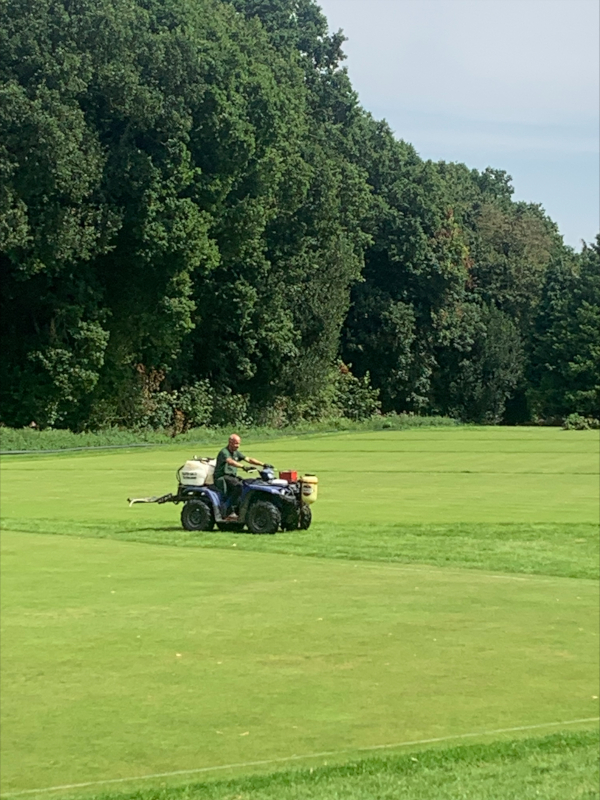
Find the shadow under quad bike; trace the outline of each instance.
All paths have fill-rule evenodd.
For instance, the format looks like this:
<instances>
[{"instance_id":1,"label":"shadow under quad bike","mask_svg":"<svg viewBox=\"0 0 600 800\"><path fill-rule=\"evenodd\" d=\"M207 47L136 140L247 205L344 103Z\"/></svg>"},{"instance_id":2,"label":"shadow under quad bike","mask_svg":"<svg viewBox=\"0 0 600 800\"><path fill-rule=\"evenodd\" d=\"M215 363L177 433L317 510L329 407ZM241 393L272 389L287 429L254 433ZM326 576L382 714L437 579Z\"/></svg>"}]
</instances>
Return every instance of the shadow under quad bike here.
<instances>
[{"instance_id":1,"label":"shadow under quad bike","mask_svg":"<svg viewBox=\"0 0 600 800\"><path fill-rule=\"evenodd\" d=\"M213 484L187 485L180 483L176 494L168 494L161 497L130 499L128 503L182 503L181 520L184 529L190 531L211 531L216 526L221 531L242 531L246 528L253 534L273 534L280 530L306 530L311 526L312 516L310 505L316 498L316 478L308 475L293 481L275 477L274 469L268 464L259 471L259 478L243 479L241 495L237 510L232 507L231 499Z\"/></svg>"}]
</instances>

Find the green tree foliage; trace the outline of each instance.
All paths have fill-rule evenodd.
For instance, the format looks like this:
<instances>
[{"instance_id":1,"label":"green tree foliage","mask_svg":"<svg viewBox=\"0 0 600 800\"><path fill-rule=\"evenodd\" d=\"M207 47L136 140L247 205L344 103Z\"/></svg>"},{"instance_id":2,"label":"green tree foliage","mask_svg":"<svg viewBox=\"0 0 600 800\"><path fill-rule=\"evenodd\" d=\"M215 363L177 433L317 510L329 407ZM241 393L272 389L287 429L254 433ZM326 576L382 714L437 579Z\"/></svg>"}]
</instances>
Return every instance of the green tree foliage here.
<instances>
[{"instance_id":1,"label":"green tree foliage","mask_svg":"<svg viewBox=\"0 0 600 800\"><path fill-rule=\"evenodd\" d=\"M409 146L395 141L383 123L371 123L371 130L379 139L369 152L375 155L367 168L374 192L373 213L373 244L367 249L364 282L354 287L355 302L347 321L344 344L346 356L356 364L359 374L369 368L387 410L442 411L470 421L500 422L507 401L521 390L532 322L550 260L565 250L555 227L538 206L512 202L511 178L503 171L488 169L481 173L459 164L422 162Z\"/></svg>"},{"instance_id":2,"label":"green tree foliage","mask_svg":"<svg viewBox=\"0 0 600 800\"><path fill-rule=\"evenodd\" d=\"M12 376L8 401L18 422L33 417L43 424L77 423L82 414L77 402L92 394L101 372L109 387L116 387L119 369L134 374L132 368L138 362L161 366L172 361L191 326L191 273L214 262L206 212L189 196L199 176L185 145L192 121L180 98L170 96L172 85L189 66L185 61L186 51L168 31L177 25L166 8L161 18L153 18L149 10L127 0L93 3L30 3L13 0L7 4L0 46L0 74L12 101L3 115L8 144L2 155L9 202L21 212L10 227L1 262L4 286L5 362L2 368ZM69 379L69 372L84 374L85 378ZM52 385L51 400L43 386ZM195 61L188 49L188 61Z\"/></svg>"},{"instance_id":3,"label":"green tree foliage","mask_svg":"<svg viewBox=\"0 0 600 800\"><path fill-rule=\"evenodd\" d=\"M553 260L566 252L555 223L550 220L540 205L512 201L513 190L510 177L506 172L489 168L480 173L476 170L469 170L465 165L441 163L436 166L444 182L447 202L451 208L468 246L470 267L469 292L488 305L492 303L515 320L522 334L528 335L541 295L547 269Z\"/></svg>"},{"instance_id":4,"label":"green tree foliage","mask_svg":"<svg viewBox=\"0 0 600 800\"><path fill-rule=\"evenodd\" d=\"M600 419L600 234L594 243L586 245L579 259L564 259L555 263L548 273L536 320L530 367L530 399L534 413L546 419L564 418L571 414Z\"/></svg>"},{"instance_id":5,"label":"green tree foliage","mask_svg":"<svg viewBox=\"0 0 600 800\"><path fill-rule=\"evenodd\" d=\"M304 2L298 18L287 14L288 29L278 23L286 5L265 4L260 21L251 7L244 16L224 2L106 0L74 4L9 0L0 66L11 104L4 113L9 135L2 157L4 184L2 269L6 286L6 335L11 339L2 368L8 376L8 418L20 425L34 417L40 424L130 423L147 419L149 393L174 390L208 379L218 395L247 397L243 404L261 405L280 395L318 393L337 354L340 329L348 307L350 284L360 276L365 235L359 222L369 203L364 175L341 152L343 116L338 99L350 114L357 104L344 73L337 77L342 37L328 37L326 21L313 2ZM13 315L12 300L18 296L28 309ZM67 380L66 374L79 371L87 377ZM23 330L23 314L31 320L30 330Z\"/></svg>"},{"instance_id":6,"label":"green tree foliage","mask_svg":"<svg viewBox=\"0 0 600 800\"><path fill-rule=\"evenodd\" d=\"M252 402L261 406L286 396L304 401L321 393L338 352L340 330L348 310L350 286L360 277L366 240L363 221L369 207L369 193L364 174L345 154L346 133L354 118L361 113L344 69L340 69L342 34L328 35L326 19L312 0L235 0L234 5L251 21L259 21L274 47L299 70L301 86L295 89L304 101L302 120L291 120L286 140L297 143L294 152L286 155L281 195L261 238L263 269L257 272L252 298L232 301L247 314L237 329L244 333L241 342L232 335L228 349L219 344L214 319L208 337L198 330L198 337L214 342L212 377L218 382L248 392ZM207 352L198 352L198 362L206 369ZM246 365L245 372L234 373L236 362ZM242 360L234 349L244 347Z\"/></svg>"},{"instance_id":7,"label":"green tree foliage","mask_svg":"<svg viewBox=\"0 0 600 800\"><path fill-rule=\"evenodd\" d=\"M365 254L364 281L354 287L354 304L346 324L343 353L354 363L359 375L370 370L375 386L380 388L384 410L428 412L433 404L431 378L436 364L435 353L437 345L449 338L461 319L469 266L468 250L462 233L446 200L444 184L432 162L422 162L411 146L395 140L388 126L364 115L354 130L355 157L367 172L373 195L369 224L372 241Z\"/></svg>"},{"instance_id":8,"label":"green tree foliage","mask_svg":"<svg viewBox=\"0 0 600 800\"><path fill-rule=\"evenodd\" d=\"M507 399L511 396L520 384L523 376L524 356L522 341L515 323L507 314L493 306L482 306L472 304L464 309L472 317L462 328L470 334L459 343L454 340L454 347L443 350L438 356L439 370L435 375L436 395L440 413L479 423L490 424L502 421Z\"/></svg>"},{"instance_id":9,"label":"green tree foliage","mask_svg":"<svg viewBox=\"0 0 600 800\"><path fill-rule=\"evenodd\" d=\"M548 267L566 256L556 228L539 206L513 202L510 177L500 170L471 171L465 165L427 162L361 108L343 65L343 33L332 32L314 0L0 0L0 246L1 304L0 398L4 423L80 428L119 424L187 429L188 425L260 419L281 420L338 413L357 418L376 411L442 412L477 421L498 421L515 392L523 392L523 362L529 357L536 408L562 391L563 407L591 408L587 328L595 321L593 301L574 298L593 258L589 247L565 288L575 301L578 329L544 328L540 310L552 295ZM573 356L560 388L541 376L540 365L555 333Z\"/></svg>"}]
</instances>

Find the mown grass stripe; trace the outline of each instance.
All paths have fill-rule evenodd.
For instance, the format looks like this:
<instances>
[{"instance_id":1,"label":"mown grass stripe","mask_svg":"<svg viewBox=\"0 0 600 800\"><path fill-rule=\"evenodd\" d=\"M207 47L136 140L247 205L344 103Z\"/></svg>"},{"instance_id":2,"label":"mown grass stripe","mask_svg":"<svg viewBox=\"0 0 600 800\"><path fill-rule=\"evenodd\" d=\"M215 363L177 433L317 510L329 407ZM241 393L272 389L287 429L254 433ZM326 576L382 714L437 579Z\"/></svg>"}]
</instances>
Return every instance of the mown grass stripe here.
<instances>
[{"instance_id":1,"label":"mown grass stripe","mask_svg":"<svg viewBox=\"0 0 600 800\"><path fill-rule=\"evenodd\" d=\"M598 580L598 527L595 523L553 524L483 523L451 524L369 523L355 524L317 523L307 532L280 533L267 539L244 534L217 532L190 535L177 524L178 509L155 510L160 518L153 524L151 515L140 519L131 514L128 521L85 520L65 515L58 518L21 518L3 515L3 530L29 535L108 539L168 547L198 548L211 550L236 548L240 551L250 551L318 559L357 562L365 568L370 564L379 568L383 565L408 574L429 568L432 574L440 569L450 572L464 571L499 580L517 582L568 578Z\"/></svg>"},{"instance_id":2,"label":"mown grass stripe","mask_svg":"<svg viewBox=\"0 0 600 800\"><path fill-rule=\"evenodd\" d=\"M300 755L295 755L276 758L234 763L207 767L150 774L142 776L110 779L61 785L4 793L0 797L5 798L92 787L163 778L200 774L222 770L244 768L341 755L352 752L372 752L388 749L431 744L479 737L538 730L554 727L591 723L600 721L600 717L593 717L531 725L472 732L442 737L438 737L394 743L355 748L347 748Z\"/></svg>"},{"instance_id":3,"label":"mown grass stripe","mask_svg":"<svg viewBox=\"0 0 600 800\"><path fill-rule=\"evenodd\" d=\"M159 447L169 443L132 443L130 444L96 445L51 449L10 450L0 450L0 456L17 455L40 455L73 452L94 451L155 447Z\"/></svg>"}]
</instances>

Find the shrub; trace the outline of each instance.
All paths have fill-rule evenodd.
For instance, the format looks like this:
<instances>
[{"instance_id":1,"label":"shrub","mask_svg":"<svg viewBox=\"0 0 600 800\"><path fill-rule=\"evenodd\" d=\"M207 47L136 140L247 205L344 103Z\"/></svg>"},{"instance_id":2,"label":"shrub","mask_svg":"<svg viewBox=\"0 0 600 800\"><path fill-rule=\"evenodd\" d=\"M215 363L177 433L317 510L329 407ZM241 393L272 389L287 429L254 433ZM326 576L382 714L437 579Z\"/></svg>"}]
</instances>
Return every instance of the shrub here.
<instances>
[{"instance_id":1,"label":"shrub","mask_svg":"<svg viewBox=\"0 0 600 800\"><path fill-rule=\"evenodd\" d=\"M351 371L351 366L339 361L337 365L337 372L334 383L335 391L333 403L334 408L338 410L341 416L356 421L368 419L381 411L381 404L379 398L380 391L371 386L370 375L368 371L360 378L353 375Z\"/></svg>"},{"instance_id":2,"label":"shrub","mask_svg":"<svg viewBox=\"0 0 600 800\"><path fill-rule=\"evenodd\" d=\"M249 426L254 424L249 411L249 400L247 395L235 394L228 387L223 390L214 394L213 406L210 417L210 425L216 427L239 426Z\"/></svg>"},{"instance_id":3,"label":"shrub","mask_svg":"<svg viewBox=\"0 0 600 800\"><path fill-rule=\"evenodd\" d=\"M566 430L581 430L600 429L600 421L592 417L585 417L577 413L572 413L565 418L561 427Z\"/></svg>"}]
</instances>

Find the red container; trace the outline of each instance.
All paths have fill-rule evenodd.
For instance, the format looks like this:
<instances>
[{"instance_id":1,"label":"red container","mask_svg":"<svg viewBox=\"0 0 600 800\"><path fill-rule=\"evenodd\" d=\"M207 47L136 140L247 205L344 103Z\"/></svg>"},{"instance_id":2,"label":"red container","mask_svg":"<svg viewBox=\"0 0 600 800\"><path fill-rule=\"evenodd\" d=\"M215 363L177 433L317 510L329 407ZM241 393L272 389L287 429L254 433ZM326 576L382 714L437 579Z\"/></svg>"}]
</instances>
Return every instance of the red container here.
<instances>
[{"instance_id":1,"label":"red container","mask_svg":"<svg viewBox=\"0 0 600 800\"><path fill-rule=\"evenodd\" d=\"M279 472L279 478L286 480L289 482L296 482L298 479L298 475L297 471L291 470L285 470Z\"/></svg>"}]
</instances>

